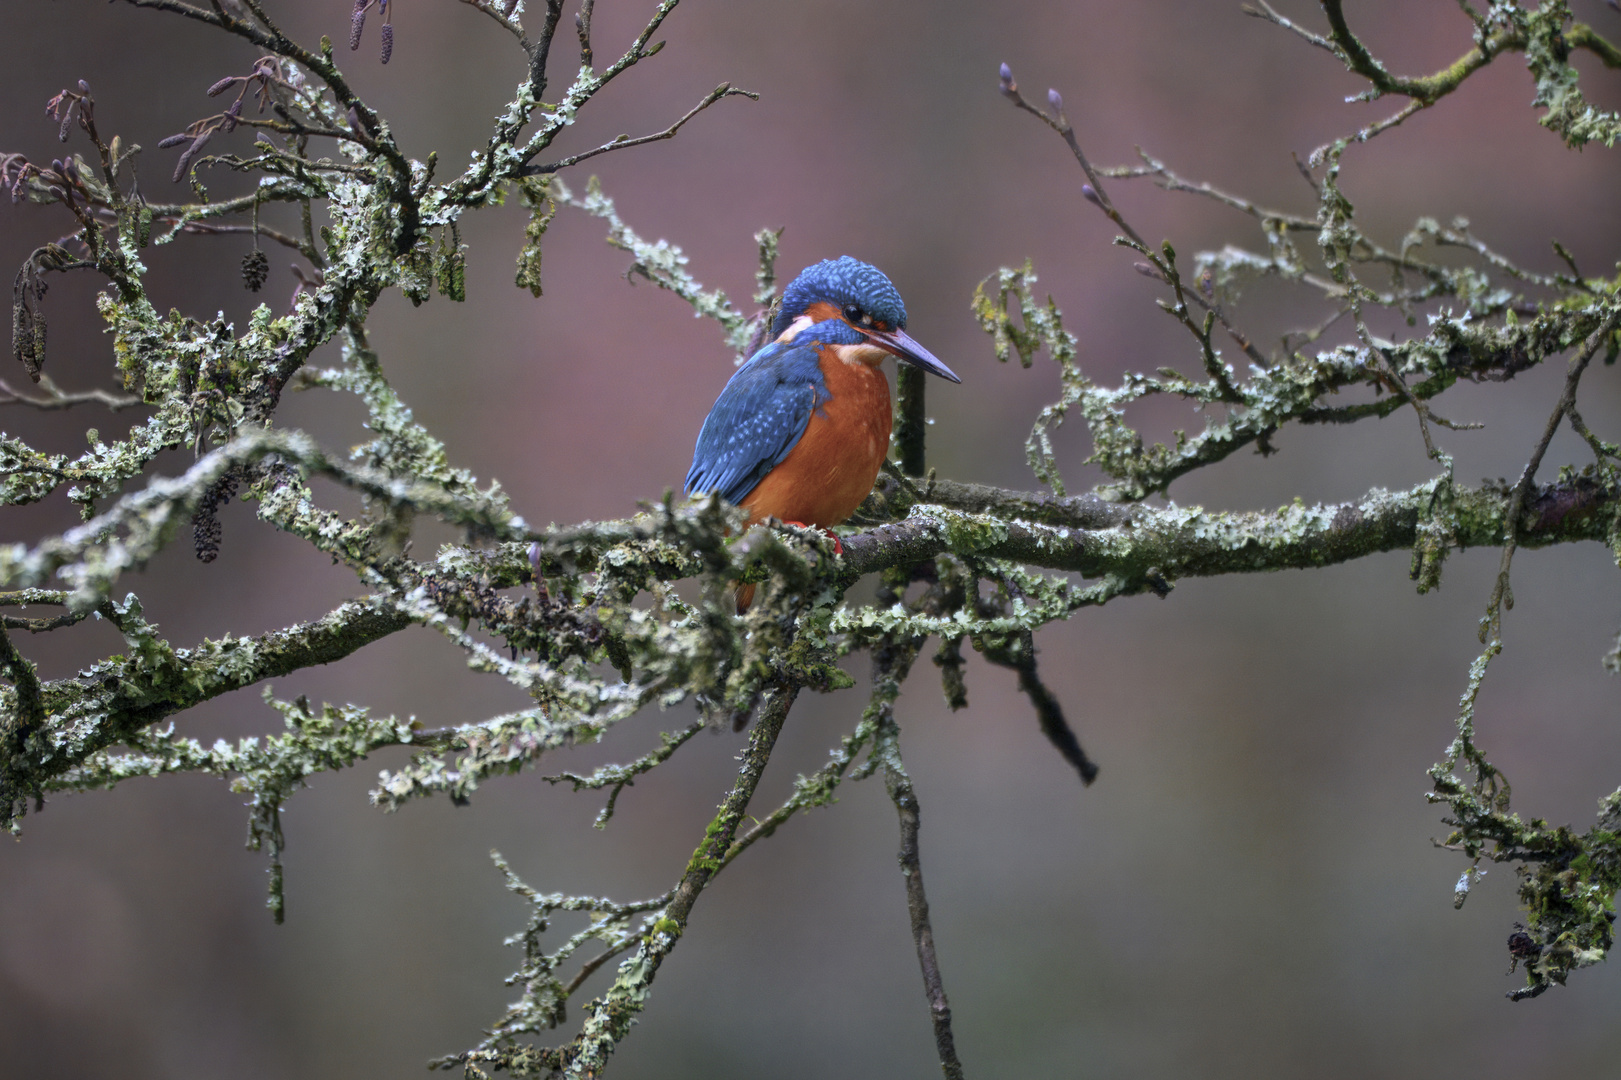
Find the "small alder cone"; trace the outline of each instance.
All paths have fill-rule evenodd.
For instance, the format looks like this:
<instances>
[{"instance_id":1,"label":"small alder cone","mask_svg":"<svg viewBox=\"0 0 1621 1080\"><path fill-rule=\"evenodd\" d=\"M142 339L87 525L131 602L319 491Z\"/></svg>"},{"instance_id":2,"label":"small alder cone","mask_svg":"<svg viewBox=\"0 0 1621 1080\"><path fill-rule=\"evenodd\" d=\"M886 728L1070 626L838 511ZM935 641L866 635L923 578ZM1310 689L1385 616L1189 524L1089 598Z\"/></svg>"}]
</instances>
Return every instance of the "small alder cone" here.
<instances>
[{"instance_id":1,"label":"small alder cone","mask_svg":"<svg viewBox=\"0 0 1621 1080\"><path fill-rule=\"evenodd\" d=\"M269 260L263 251L256 249L245 256L242 262L241 272L245 287L251 292L258 292L266 282L269 270Z\"/></svg>"}]
</instances>

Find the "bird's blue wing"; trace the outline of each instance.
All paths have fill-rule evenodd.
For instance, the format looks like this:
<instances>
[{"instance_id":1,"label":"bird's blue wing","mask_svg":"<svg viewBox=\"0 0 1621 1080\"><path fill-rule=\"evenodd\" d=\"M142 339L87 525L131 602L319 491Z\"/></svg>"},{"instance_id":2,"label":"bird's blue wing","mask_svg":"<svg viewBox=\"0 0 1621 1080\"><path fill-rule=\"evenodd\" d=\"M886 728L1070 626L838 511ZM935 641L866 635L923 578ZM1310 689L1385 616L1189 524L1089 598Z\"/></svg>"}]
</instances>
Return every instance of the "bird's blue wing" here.
<instances>
[{"instance_id":1,"label":"bird's blue wing","mask_svg":"<svg viewBox=\"0 0 1621 1080\"><path fill-rule=\"evenodd\" d=\"M816 341L800 343L772 343L761 349L735 373L717 399L701 429L685 485L688 494L715 492L737 505L761 480L788 456L805 431L813 411L830 398L819 367Z\"/></svg>"}]
</instances>

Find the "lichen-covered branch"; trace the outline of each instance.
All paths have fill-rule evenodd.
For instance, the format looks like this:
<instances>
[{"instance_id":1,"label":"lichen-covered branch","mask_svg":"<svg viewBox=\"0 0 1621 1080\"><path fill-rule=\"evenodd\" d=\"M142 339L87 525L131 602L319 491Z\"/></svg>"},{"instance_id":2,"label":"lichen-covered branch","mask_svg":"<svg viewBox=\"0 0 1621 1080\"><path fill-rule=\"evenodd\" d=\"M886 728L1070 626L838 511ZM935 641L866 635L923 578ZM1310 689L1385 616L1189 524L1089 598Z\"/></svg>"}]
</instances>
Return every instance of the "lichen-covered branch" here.
<instances>
[{"instance_id":1,"label":"lichen-covered branch","mask_svg":"<svg viewBox=\"0 0 1621 1080\"><path fill-rule=\"evenodd\" d=\"M504 1069L519 1077L556 1072L571 1078L597 1077L646 1004L648 993L658 970L686 930L691 911L707 885L721 869L799 688L790 682L774 685L765 697L734 783L707 827L682 876L660 909L649 915L634 954L619 965L615 981L605 994L587 1003L581 1032L567 1045L544 1049L513 1042L513 1034L534 1032L547 1017L546 1009L560 1010L560 987L547 984L541 997L530 994L478 1048L436 1062L442 1068L461 1064L470 1070L484 1065ZM613 912L620 920L633 912L627 906Z\"/></svg>"},{"instance_id":2,"label":"lichen-covered branch","mask_svg":"<svg viewBox=\"0 0 1621 1080\"><path fill-rule=\"evenodd\" d=\"M1044 523L1003 519L994 501L971 500L987 513L971 513L921 503L902 521L844 538L846 574L854 575L949 553L995 558L1096 576L1135 577L1154 567L1167 579L1327 566L1377 553L1409 549L1417 541L1419 525L1430 518L1440 479L1397 492L1375 489L1356 501L1310 506L1299 503L1268 511L1214 513L1197 508L1135 506L1119 525L1107 528L1063 525L1055 512ZM1579 475L1535 489L1520 519L1520 545L1537 546L1581 540L1607 541L1621 491L1596 475ZM1504 542L1506 491L1493 485L1453 487L1448 522L1455 547L1496 547ZM1023 493L1011 493L1014 504L1031 498Z\"/></svg>"},{"instance_id":3,"label":"lichen-covered branch","mask_svg":"<svg viewBox=\"0 0 1621 1080\"><path fill-rule=\"evenodd\" d=\"M1246 12L1288 29L1339 58L1348 69L1370 82L1370 89L1362 96L1369 101L1391 94L1412 98L1414 106L1427 107L1459 89L1463 82L1500 55L1511 52L1523 53L1537 86L1533 104L1549 109L1540 122L1560 134L1572 148L1597 140L1610 147L1621 133L1621 118L1590 106L1577 88L1577 70L1567 62L1571 50L1590 50L1607 68L1621 67L1621 50L1586 23L1573 22L1567 0L1544 0L1533 8L1524 8L1515 0L1491 0L1481 15L1464 5L1475 26L1475 44L1450 65L1427 76L1405 77L1392 74L1352 31L1344 13L1342 0L1319 0L1331 32L1325 36L1313 34L1277 13L1265 0L1258 0L1258 6L1245 5Z\"/></svg>"},{"instance_id":4,"label":"lichen-covered branch","mask_svg":"<svg viewBox=\"0 0 1621 1080\"><path fill-rule=\"evenodd\" d=\"M107 786L123 778L122 765L94 757L115 744L143 745L147 730L168 717L214 697L310 667L336 662L358 649L409 626L410 619L388 605L365 600L347 602L320 619L256 637L225 637L190 648L175 648L142 618L140 603L132 594L121 604L110 604L107 613L124 637L130 653L99 662L75 677L47 682L36 687L40 721L23 731L17 724L20 687L0 688L0 723L13 735L6 762L0 763L0 824L13 828L26 809L26 800L50 791Z\"/></svg>"},{"instance_id":5,"label":"lichen-covered branch","mask_svg":"<svg viewBox=\"0 0 1621 1080\"><path fill-rule=\"evenodd\" d=\"M681 246L628 223L594 177L575 189L560 173L606 153L668 139L729 96L755 96L724 81L679 118L657 117L641 138L587 138L575 155L541 157L610 82L661 51L656 35L677 1L651 2L629 47L596 69L591 0L577 6L580 67L552 103L544 100L562 2L464 1L513 40L513 93L464 171L439 181L437 155L412 153L339 69L330 40L311 48L289 40L259 1L126 0L227 33L260 53L198 93L222 101L156 145L191 199L149 200L136 183L137 141L104 132L141 115L74 82L47 103L57 138L81 142L66 158L0 152L0 187L69 223L72 233L32 251L13 279L13 359L37 389L0 384L0 401L69 418L75 405L146 409L126 435L68 455L0 435L0 507L66 497L82 516L78 527L0 545L0 813L9 828L50 795L183 772L222 776L249 799L249 846L269 850L272 910L284 913L280 809L309 777L400 747L371 796L383 811L431 796L464 803L492 780L531 769L560 747L600 740L645 708L694 709L651 749L588 773L545 777L607 794L605 824L622 789L654 772L710 725L754 723L739 773L671 891L636 902L535 891L497 857L508 886L530 904L515 1002L477 1046L440 1063L466 1070L597 1077L647 1002L648 989L714 876L804 810L833 803L841 783L882 774L899 811L909 911L943 1070L960 1076L918 862L918 797L899 757L893 705L930 636L947 705L966 708L965 647L1014 672L1044 733L1086 783L1098 770L1037 666L1039 631L1080 611L1198 577L1315 568L1405 550L1419 591L1435 588L1451 551L1500 548L1504 573L1487 609L1487 649L1471 671L1453 744L1431 774L1458 849L1471 859L1459 897L1487 859L1519 864L1528 924L1513 941L1533 996L1611 949L1619 793L1584 835L1512 812L1506 781L1474 742L1473 709L1511 597L1506 573L1516 550L1593 540L1621 553L1621 454L1615 433L1590 430L1578 409L1581 371L1621 354L1621 279L1584 275L1558 241L1552 267L1521 265L1501 254L1490 227L1421 217L1400 237L1366 231L1339 180L1353 146L1442 101L1498 55L1523 53L1546 124L1572 146L1615 141L1621 120L1588 104L1568 57L1577 48L1621 67L1621 51L1555 1L1466 5L1474 46L1445 70L1415 78L1394 75L1355 34L1337 0L1322 0L1327 32L1298 27L1263 2L1254 12L1327 52L1404 108L1297 161L1309 209L1280 209L1181 175L1152 155L1127 168L1095 168L1056 89L1044 109L1025 100L1004 64L1000 92L1062 139L1084 201L1104 214L1182 332L1182 347L1106 388L1029 263L986 277L972 304L999 360L1051 358L1058 388L1024 443L1039 493L954 481L927 468L922 376L902 368L891 463L837 550L821 532L774 521L743 530L744 514L716 498L661 502L631 519L531 529L497 483L459 466L396 391L367 327L374 305L392 289L416 304L467 296L462 216L515 195L528 210L514 281L541 296L542 246L557 212L598 217L629 269L715 323L740 360L764 345L776 303L779 230L761 229L751 311L699 280ZM259 520L356 573L357 598L268 635L220 635L185 648L162 638L120 583L190 528L201 560L226 545L219 509L236 496L253 503ZM201 702L343 657L412 626L529 700L497 717L373 718L364 705L271 701L281 730L231 744L177 736L168 719ZM1382 421L1412 412L1439 475L1421 484L1336 504L1226 511L1161 501L1179 479L1248 447L1270 455L1293 425ZM1446 439L1473 426L1440 415L1441 398L1461 382L1496 384L1573 353L1566 387L1516 484L1458 484ZM148 295L142 252L152 244L207 243L220 234L255 238L243 282L256 291L267 279L260 239L296 252L297 290L286 312L261 305L242 323L158 307ZM860 720L776 810L744 828L746 813L797 692L850 689L845 660L863 651L875 660L875 696ZM118 390L62 391L46 373L47 283L67 272L95 274ZM1258 237L1187 256L1127 218L1103 183L1138 178L1237 212ZM287 390L354 394L366 428L346 457L279 423ZM115 625L126 648L67 678L44 679L28 652L33 633L73 634L92 617ZM1242 293L1278 283L1305 286L1317 304L1269 351L1240 325ZM1106 482L1070 495L1051 429L1079 416ZM1145 434L1132 409L1149 396L1175 396L1205 414L1200 431ZM566 1021L567 1001L611 962L615 977L558 1045L531 1042ZM1592 453L1591 463L1542 470L1552 435L1567 421ZM455 526L460 540L424 558L411 549L421 518ZM548 947L542 937L556 912L589 912L590 926ZM1380 308L1418 329L1394 341L1374 334ZM273 203L297 209L298 226L279 230L259 220ZM191 453L180 476L156 476L152 463L175 449ZM324 504L332 486L361 496L352 516ZM336 339L342 351L331 368L310 368L313 352ZM870 573L883 575L876 603L849 591ZM737 583L758 587L749 612L736 614ZM362 36L369 0L352 11L352 45ZM392 54L393 26L384 8L383 62Z\"/></svg>"},{"instance_id":6,"label":"lichen-covered branch","mask_svg":"<svg viewBox=\"0 0 1621 1080\"><path fill-rule=\"evenodd\" d=\"M1082 372L1050 298L1044 311L1032 296L1030 271L1004 271L994 300L981 291L975 308L1004 360L1016 348L1025 365L1043 347L1059 362L1061 395L1050 414L1078 405L1091 427L1094 461L1113 479L1097 493L1116 500L1139 500L1249 444L1268 454L1286 423L1356 423L1412 408L1429 457L1445 470L1435 480L1402 495L1375 494L1337 509L1329 526L1205 548L1219 532L1198 527L1192 545L1151 568L1113 566L1126 589L1220 568L1254 542L1268 567L1339 558L1338 540L1354 534L1378 548L1388 539L1412 550L1412 575L1422 593L1436 587L1448 552L1482 544L1501 548L1501 568L1480 627L1485 650L1472 668L1458 717L1459 736L1433 771L1434 801L1447 803L1455 831L1448 842L1475 860L1458 883L1460 904L1485 858L1519 863L1527 922L1510 937L1511 955L1528 966L1528 985L1510 997L1531 997L1608 954L1618 877L1603 868L1617 865L1607 800L1598 826L1581 836L1512 814L1506 780L1474 742L1473 712L1489 662L1502 648L1500 620L1513 601L1507 574L1514 554L1538 528L1572 528L1621 552L1621 529L1613 498L1620 477L1608 442L1587 428L1576 403L1580 374L1601 349L1608 365L1621 351L1621 279L1586 278L1557 238L1551 245L1568 272L1522 268L1493 249L1460 218L1447 227L1422 217L1397 247L1364 233L1338 181L1345 151L1447 97L1497 54L1522 51L1535 82L1543 122L1573 147L1616 140L1621 120L1585 103L1569 51L1586 48L1614 68L1621 53L1556 0L1529 7L1493 0L1483 12L1461 5L1475 26L1475 48L1445 70L1417 80L1393 76L1353 33L1338 0L1321 0L1330 33L1305 30L1263 2L1248 10L1334 55L1371 84L1364 100L1395 93L1412 99L1402 111L1318 149L1298 167L1318 203L1314 216L1272 209L1204 183L1186 180L1146 153L1139 167L1097 170L1088 163L1056 89L1048 94L1054 117L1024 101L1007 65L1001 68L1001 92L1062 136L1086 177L1080 193L1125 233L1115 241L1148 260L1135 267L1171 293L1160 305L1193 333L1204 380L1162 366L1154 376L1131 373L1117 391L1100 390ZM1561 396L1516 483L1465 489L1452 477L1452 459L1435 432L1478 429L1440 416L1432 403L1460 380L1506 383L1527 368L1579 346ZM1194 193L1248 215L1262 229L1264 252L1233 246L1196 255L1193 288L1186 287L1169 242L1152 248L1107 198L1099 176L1151 178L1167 191ZM1338 309L1329 319L1285 335L1280 350L1263 359L1228 315L1241 287L1269 278L1308 285ZM1126 407L1151 394L1174 394L1213 414L1201 433L1150 447L1125 418ZM1593 451L1591 466L1564 465L1555 484L1532 484L1554 432L1566 421ZM1390 308L1412 325L1423 315L1429 332L1393 342L1373 335L1367 314ZM1223 363L1210 338L1218 322L1252 360L1247 379ZM1344 319L1355 340L1311 356L1300 351ZM952 703L962 700L959 656L946 645L939 660ZM1029 455L1038 478L1050 481L1039 420ZM917 492L900 483L882 499L927 513ZM1472 265L1419 256L1426 245L1471 252ZM1349 404L1330 404L1325 397L1359 385L1372 394ZM1000 557L1023 558L1010 532L996 534ZM1067 512L1042 502L1035 507L1050 526ZM1316 234L1315 257L1295 244L1294 235ZM961 502L997 506L991 493L976 493ZM1205 310L1203 321L1191 318L1190 303ZM1008 314L1016 300L1022 326Z\"/></svg>"}]
</instances>

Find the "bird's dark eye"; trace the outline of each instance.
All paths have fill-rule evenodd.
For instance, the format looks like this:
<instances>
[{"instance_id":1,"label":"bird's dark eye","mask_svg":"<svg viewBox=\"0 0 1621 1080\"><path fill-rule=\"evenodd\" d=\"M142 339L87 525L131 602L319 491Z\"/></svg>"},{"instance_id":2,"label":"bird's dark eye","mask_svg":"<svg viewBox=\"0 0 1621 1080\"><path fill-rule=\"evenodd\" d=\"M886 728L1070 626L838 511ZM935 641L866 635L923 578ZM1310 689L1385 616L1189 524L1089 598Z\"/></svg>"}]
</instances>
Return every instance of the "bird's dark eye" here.
<instances>
[{"instance_id":1,"label":"bird's dark eye","mask_svg":"<svg viewBox=\"0 0 1621 1080\"><path fill-rule=\"evenodd\" d=\"M846 320L853 324L871 327L873 323L871 316L864 312L859 306L852 304L844 307L843 314Z\"/></svg>"}]
</instances>

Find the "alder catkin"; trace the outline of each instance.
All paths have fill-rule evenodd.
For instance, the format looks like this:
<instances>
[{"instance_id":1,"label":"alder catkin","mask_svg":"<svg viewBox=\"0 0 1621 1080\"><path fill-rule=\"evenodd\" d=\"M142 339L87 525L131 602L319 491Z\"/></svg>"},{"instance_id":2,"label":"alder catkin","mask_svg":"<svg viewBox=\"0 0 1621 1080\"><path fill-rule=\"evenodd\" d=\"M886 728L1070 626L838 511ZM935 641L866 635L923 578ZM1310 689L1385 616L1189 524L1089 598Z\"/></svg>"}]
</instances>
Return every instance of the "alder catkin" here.
<instances>
[{"instance_id":1,"label":"alder catkin","mask_svg":"<svg viewBox=\"0 0 1621 1080\"><path fill-rule=\"evenodd\" d=\"M365 12L368 6L368 0L356 0L352 13L349 43L349 49L354 52L359 46L363 30L365 18Z\"/></svg>"}]
</instances>

